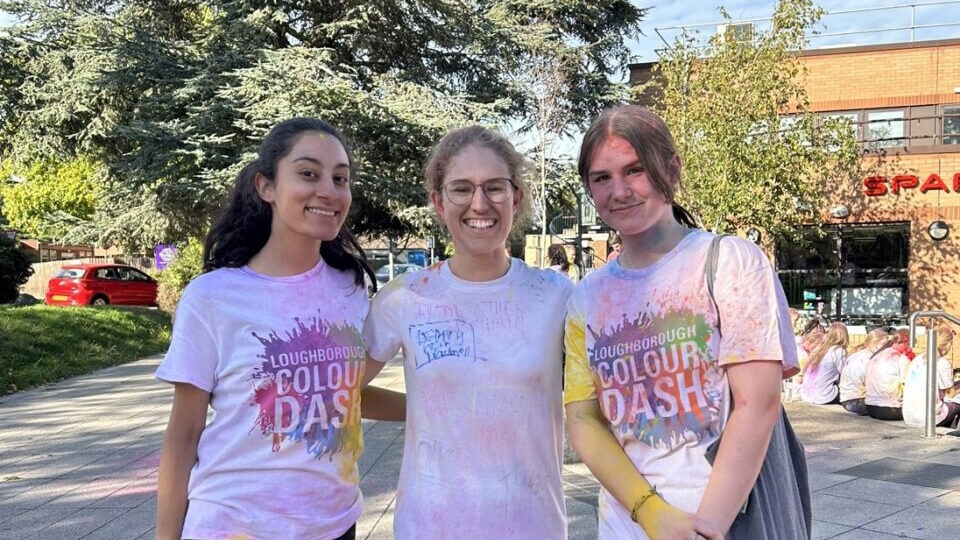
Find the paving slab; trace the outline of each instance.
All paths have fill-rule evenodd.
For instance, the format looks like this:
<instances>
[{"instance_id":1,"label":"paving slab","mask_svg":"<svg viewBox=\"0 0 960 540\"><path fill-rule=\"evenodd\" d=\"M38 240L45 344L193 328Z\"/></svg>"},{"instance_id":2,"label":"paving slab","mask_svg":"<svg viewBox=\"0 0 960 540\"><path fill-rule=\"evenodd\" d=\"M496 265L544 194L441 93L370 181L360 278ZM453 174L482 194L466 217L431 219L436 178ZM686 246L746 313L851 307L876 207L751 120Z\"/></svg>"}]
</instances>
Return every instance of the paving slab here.
<instances>
[{"instance_id":1,"label":"paving slab","mask_svg":"<svg viewBox=\"0 0 960 540\"><path fill-rule=\"evenodd\" d=\"M953 491L936 498L931 499L902 511L872 522L862 527L871 531L906 536L913 538L937 540L952 538L957 538L960 530L960 492Z\"/></svg>"},{"instance_id":2,"label":"paving slab","mask_svg":"<svg viewBox=\"0 0 960 540\"><path fill-rule=\"evenodd\" d=\"M812 524L811 539L814 540L825 540L833 538L847 531L853 530L853 528L849 526L836 524L814 519Z\"/></svg>"},{"instance_id":3,"label":"paving slab","mask_svg":"<svg viewBox=\"0 0 960 540\"><path fill-rule=\"evenodd\" d=\"M875 480L868 478L856 478L856 479L829 487L819 492L824 494L886 504L896 506L912 506L924 501L948 494L949 490L919 486L915 485Z\"/></svg>"}]
</instances>

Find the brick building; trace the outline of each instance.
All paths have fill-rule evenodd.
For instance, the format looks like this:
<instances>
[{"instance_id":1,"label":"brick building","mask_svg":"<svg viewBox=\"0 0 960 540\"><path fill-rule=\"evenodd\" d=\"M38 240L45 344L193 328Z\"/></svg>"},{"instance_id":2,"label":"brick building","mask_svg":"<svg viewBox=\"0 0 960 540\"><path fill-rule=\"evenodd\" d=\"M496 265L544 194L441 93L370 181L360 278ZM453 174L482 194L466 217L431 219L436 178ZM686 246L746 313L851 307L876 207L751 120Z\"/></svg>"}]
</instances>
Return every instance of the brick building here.
<instances>
[{"instance_id":1,"label":"brick building","mask_svg":"<svg viewBox=\"0 0 960 540\"><path fill-rule=\"evenodd\" d=\"M815 311L845 322L903 324L911 311L941 309L960 315L960 92L960 39L810 50L800 57L807 71L803 81L809 97L811 110L821 115L847 117L864 150L864 177L855 182L840 181L824 184L828 210L820 218L822 237L810 226L808 246L777 246L775 255L778 272L792 306ZM652 63L630 65L632 81L648 80ZM933 240L934 234L947 232L942 240Z\"/></svg>"}]
</instances>

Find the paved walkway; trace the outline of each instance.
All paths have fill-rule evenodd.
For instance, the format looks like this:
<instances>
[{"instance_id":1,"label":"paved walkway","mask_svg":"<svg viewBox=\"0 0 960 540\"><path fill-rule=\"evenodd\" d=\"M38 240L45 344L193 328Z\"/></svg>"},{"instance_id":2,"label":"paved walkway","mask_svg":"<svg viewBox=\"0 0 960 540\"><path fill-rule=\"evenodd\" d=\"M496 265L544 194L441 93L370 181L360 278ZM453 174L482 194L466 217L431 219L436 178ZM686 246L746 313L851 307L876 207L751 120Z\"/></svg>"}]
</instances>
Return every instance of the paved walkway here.
<instances>
[{"instance_id":1,"label":"paved walkway","mask_svg":"<svg viewBox=\"0 0 960 540\"><path fill-rule=\"evenodd\" d=\"M151 378L159 358L151 358L26 392L0 398L0 539L144 539L153 537L156 480L160 446L172 395L171 388ZM815 539L955 538L960 536L960 438L949 435L933 440L920 439L920 430L851 416L837 409L790 404L788 408L796 429L807 446L814 499ZM366 450L359 464L367 507L358 524L358 538L391 539L393 505L402 450L403 426L395 423L364 422ZM596 538L596 482L583 465L565 465L564 478L571 540ZM401 368L391 363L377 379L379 386L402 386Z\"/></svg>"}]
</instances>

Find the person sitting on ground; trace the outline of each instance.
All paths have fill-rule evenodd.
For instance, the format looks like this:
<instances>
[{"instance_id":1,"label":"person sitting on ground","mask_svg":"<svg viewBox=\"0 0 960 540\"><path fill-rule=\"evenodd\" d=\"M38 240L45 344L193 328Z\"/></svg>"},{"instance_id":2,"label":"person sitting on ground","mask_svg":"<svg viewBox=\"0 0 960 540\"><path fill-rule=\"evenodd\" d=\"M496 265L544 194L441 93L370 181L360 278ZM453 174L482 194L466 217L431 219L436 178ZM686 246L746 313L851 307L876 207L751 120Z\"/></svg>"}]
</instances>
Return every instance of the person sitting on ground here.
<instances>
[{"instance_id":1,"label":"person sitting on ground","mask_svg":"<svg viewBox=\"0 0 960 540\"><path fill-rule=\"evenodd\" d=\"M906 329L901 328L894 331L893 334L897 336L898 340L894 346L900 354L903 354L909 361L913 361L917 354L910 348L909 331Z\"/></svg>"},{"instance_id":2,"label":"person sitting on ground","mask_svg":"<svg viewBox=\"0 0 960 540\"><path fill-rule=\"evenodd\" d=\"M798 349L798 359L802 369L808 361L810 353L818 347L823 341L825 334L819 324L819 320L807 318L803 323L804 327L801 334L797 339ZM798 381L802 381L802 373L797 375Z\"/></svg>"},{"instance_id":3,"label":"person sitting on ground","mask_svg":"<svg viewBox=\"0 0 960 540\"><path fill-rule=\"evenodd\" d=\"M839 384L840 404L848 411L861 416L867 415L865 399L866 393L866 370L870 359L880 351L892 345L894 338L882 328L877 328L870 331L863 342L854 349L848 356L842 370Z\"/></svg>"},{"instance_id":4,"label":"person sitting on ground","mask_svg":"<svg viewBox=\"0 0 960 540\"><path fill-rule=\"evenodd\" d=\"M955 333L952 328L943 323L937 326L937 348L938 358L936 366L937 378L937 389L935 411L935 423L939 426L953 426L960 413L960 403L948 399L956 394L957 386L954 382L953 371L949 357L951 352ZM903 393L903 418L907 425L919 427L925 426L927 375L926 354L920 354L911 362L907 375Z\"/></svg>"},{"instance_id":5,"label":"person sitting on ground","mask_svg":"<svg viewBox=\"0 0 960 540\"><path fill-rule=\"evenodd\" d=\"M562 245L558 244L554 244L548 247L549 270L550 269L567 276L571 265L568 259L566 251Z\"/></svg>"},{"instance_id":6,"label":"person sitting on ground","mask_svg":"<svg viewBox=\"0 0 960 540\"><path fill-rule=\"evenodd\" d=\"M830 326L822 342L809 354L808 359L803 369L803 375L801 387L801 397L804 402L815 404L830 404L839 403L839 392L838 385L842 368L846 357L846 349L849 343L849 338L846 326L841 322L834 322Z\"/></svg>"},{"instance_id":7,"label":"person sitting on ground","mask_svg":"<svg viewBox=\"0 0 960 540\"><path fill-rule=\"evenodd\" d=\"M619 233L615 232L610 235L608 242L608 252L606 260L608 263L616 259L622 251L622 239Z\"/></svg>"},{"instance_id":8,"label":"person sitting on ground","mask_svg":"<svg viewBox=\"0 0 960 540\"><path fill-rule=\"evenodd\" d=\"M866 372L866 389L865 402L868 415L874 418L884 420L902 420L902 406L903 386L910 363L906 355L902 354L898 346L900 335L895 335L893 345L880 351L869 360Z\"/></svg>"}]
</instances>

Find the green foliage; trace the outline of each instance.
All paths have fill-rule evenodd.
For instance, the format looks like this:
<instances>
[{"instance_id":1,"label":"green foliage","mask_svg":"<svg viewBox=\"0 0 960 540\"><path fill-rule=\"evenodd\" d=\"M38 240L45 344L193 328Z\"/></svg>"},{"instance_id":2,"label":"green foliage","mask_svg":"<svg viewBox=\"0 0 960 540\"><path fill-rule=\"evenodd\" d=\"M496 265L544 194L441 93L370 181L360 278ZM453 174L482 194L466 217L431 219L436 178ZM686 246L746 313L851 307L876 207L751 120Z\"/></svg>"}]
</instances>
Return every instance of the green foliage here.
<instances>
[{"instance_id":1,"label":"green foliage","mask_svg":"<svg viewBox=\"0 0 960 540\"><path fill-rule=\"evenodd\" d=\"M770 31L760 33L751 41L740 41L721 35L712 37L705 49L698 47L693 37L682 35L663 55L656 69L654 94L660 97L655 108L671 129L683 161L682 186L678 199L710 229L733 232L757 225L777 236L793 236L807 217L816 216L823 203L824 182L846 182L859 176L860 150L848 126L836 121L822 121L809 111L809 104L802 80L804 72L796 54L806 44L805 34L822 14L810 0L781 0L776 7ZM651 88L635 88L637 96Z\"/></svg>"},{"instance_id":2,"label":"green foliage","mask_svg":"<svg viewBox=\"0 0 960 540\"><path fill-rule=\"evenodd\" d=\"M0 188L0 194L4 202L3 211L11 226L25 235L45 239L58 239L64 237L72 221L89 219L93 213L98 190L97 177L99 166L89 158L79 157L64 162L48 159L35 161L25 166L18 166L10 159L0 164L0 178L5 182L12 177L18 177L21 181L17 183L8 183Z\"/></svg>"},{"instance_id":3,"label":"green foliage","mask_svg":"<svg viewBox=\"0 0 960 540\"><path fill-rule=\"evenodd\" d=\"M0 304L13 302L19 297L19 287L25 283L34 272L29 259L18 247L17 243L4 235L0 235Z\"/></svg>"},{"instance_id":4,"label":"green foliage","mask_svg":"<svg viewBox=\"0 0 960 540\"><path fill-rule=\"evenodd\" d=\"M103 368L135 360L164 351L170 343L170 316L158 310L113 307L97 308L82 307L74 308L37 305L28 307L0 307L0 342L5 343L0 349L0 395L56 381L68 377L84 374Z\"/></svg>"},{"instance_id":5,"label":"green foliage","mask_svg":"<svg viewBox=\"0 0 960 540\"><path fill-rule=\"evenodd\" d=\"M450 127L473 123L497 125L526 116L534 107L520 82L528 59L547 50L530 39L534 25L553 58L565 57L563 105L575 122L584 123L616 93L607 76L621 69L627 52L623 41L635 32L639 12L625 0L545 2L538 0L371 2L355 0L307 2L249 0L177 1L0 0L0 8L18 19L0 45L0 88L16 101L2 119L0 150L14 148L29 161L38 157L89 155L104 164L103 189L92 218L73 220L67 238L140 248L204 235L214 214L221 208L235 176L270 126L293 115L319 116L339 127L354 141L360 174L355 185L351 226L356 233L399 238L434 228L427 211L420 170L430 146Z\"/></svg>"},{"instance_id":6,"label":"green foliage","mask_svg":"<svg viewBox=\"0 0 960 540\"><path fill-rule=\"evenodd\" d=\"M157 304L162 310L173 313L184 289L191 280L203 271L203 242L196 238L191 238L184 246L178 249L177 257L163 270L157 274L158 288Z\"/></svg>"}]
</instances>

